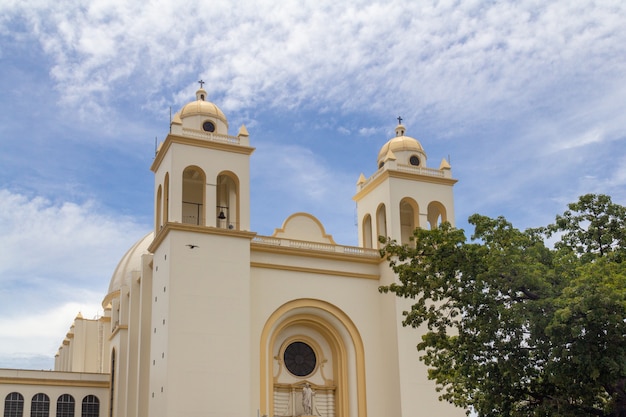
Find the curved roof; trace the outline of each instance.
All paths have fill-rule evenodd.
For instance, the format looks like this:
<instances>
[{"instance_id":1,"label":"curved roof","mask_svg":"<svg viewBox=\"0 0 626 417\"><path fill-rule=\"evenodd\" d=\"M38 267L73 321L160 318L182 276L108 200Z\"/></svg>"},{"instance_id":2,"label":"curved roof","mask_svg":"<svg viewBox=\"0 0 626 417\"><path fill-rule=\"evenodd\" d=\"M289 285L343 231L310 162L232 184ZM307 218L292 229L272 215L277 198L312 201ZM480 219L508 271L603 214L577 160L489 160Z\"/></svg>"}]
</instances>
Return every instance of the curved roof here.
<instances>
[{"instance_id":1,"label":"curved roof","mask_svg":"<svg viewBox=\"0 0 626 417\"><path fill-rule=\"evenodd\" d=\"M385 158L389 151L396 153L402 151L411 151L426 154L420 142L414 138L404 135L405 129L403 125L398 125L396 128L396 136L383 145L378 155L378 160Z\"/></svg>"},{"instance_id":2,"label":"curved roof","mask_svg":"<svg viewBox=\"0 0 626 417\"><path fill-rule=\"evenodd\" d=\"M201 115L214 117L227 123L227 120L225 115L218 106L211 102L205 100L207 94L204 89L199 89L196 93L196 100L188 103L182 107L178 115L182 119L192 116Z\"/></svg>"},{"instance_id":3,"label":"curved roof","mask_svg":"<svg viewBox=\"0 0 626 417\"><path fill-rule=\"evenodd\" d=\"M111 279L107 294L113 293L121 289L122 286L126 285L130 285L130 281L133 271L141 271L141 256L144 254L149 254L148 249L154 238L154 233L150 232L136 243L127 251L118 264L111 278Z\"/></svg>"}]
</instances>

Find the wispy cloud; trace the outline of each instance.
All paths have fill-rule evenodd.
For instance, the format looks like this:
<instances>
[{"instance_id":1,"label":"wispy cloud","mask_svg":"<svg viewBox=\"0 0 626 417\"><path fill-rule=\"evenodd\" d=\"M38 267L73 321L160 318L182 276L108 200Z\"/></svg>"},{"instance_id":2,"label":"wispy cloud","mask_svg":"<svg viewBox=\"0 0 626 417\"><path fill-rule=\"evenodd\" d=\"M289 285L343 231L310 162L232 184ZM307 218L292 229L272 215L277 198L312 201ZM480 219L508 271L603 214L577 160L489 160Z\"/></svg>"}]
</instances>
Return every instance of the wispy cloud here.
<instances>
[{"instance_id":1,"label":"wispy cloud","mask_svg":"<svg viewBox=\"0 0 626 417\"><path fill-rule=\"evenodd\" d=\"M588 83L591 89L599 75L624 71L623 55L626 35L621 28L626 7L621 2L575 3L566 0L540 4L533 1L485 3L407 2L399 0L387 2L323 2L290 4L256 1L246 2L246 7L235 7L219 2L207 8L195 2L180 4L164 1L143 3L96 0L79 6L66 1L4 4L3 32L9 32L16 19L23 19L54 63L51 73L67 106L78 106L91 116L109 111L111 104L123 98L143 96L159 103L167 90L178 105L193 95L193 83L180 90L175 89L182 79L203 77L212 96L224 97L223 109L236 111L263 103L282 108L332 102L351 112L366 105L369 111L396 108L412 120L427 108L436 107L441 116L470 119L499 116L498 105L523 109L536 106L536 95L551 85L566 86L573 83ZM119 89L130 81L136 88Z\"/></svg>"},{"instance_id":2,"label":"wispy cloud","mask_svg":"<svg viewBox=\"0 0 626 417\"><path fill-rule=\"evenodd\" d=\"M148 180L153 136L166 134L169 105L174 112L193 97L200 77L205 81L209 96L228 115L232 133L243 121L249 128L252 147L252 220L254 231L269 235L291 212L306 211L318 216L340 244L355 241L353 193L359 172L373 173L379 148L393 135L394 118L402 115L408 134L419 139L428 154L431 168L450 153L454 176L460 180L455 187L456 216L460 225L469 214L507 215L519 228L547 223L580 193L605 192L626 203L625 143L626 61L626 1L449 1L366 0L291 2L244 0L235 7L227 1L201 2L97 0L0 1L0 65L11 70L0 79L6 97L0 103L8 118L0 128L0 165L8 168L0 174L4 186L0 193L0 329L16 329L63 315L61 336L83 300L99 300L122 253L147 231L140 221L151 215L151 185ZM11 346L35 343L29 331Z\"/></svg>"}]
</instances>

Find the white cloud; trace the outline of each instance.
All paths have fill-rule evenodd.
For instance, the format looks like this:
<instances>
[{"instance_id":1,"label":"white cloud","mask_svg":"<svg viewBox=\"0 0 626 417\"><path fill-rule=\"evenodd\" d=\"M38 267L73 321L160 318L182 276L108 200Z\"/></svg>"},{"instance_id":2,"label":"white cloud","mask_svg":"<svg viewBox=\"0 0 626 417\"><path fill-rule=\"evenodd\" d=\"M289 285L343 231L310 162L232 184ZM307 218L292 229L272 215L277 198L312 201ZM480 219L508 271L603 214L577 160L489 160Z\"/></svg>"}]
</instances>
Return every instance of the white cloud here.
<instances>
[{"instance_id":1,"label":"white cloud","mask_svg":"<svg viewBox=\"0 0 626 417\"><path fill-rule=\"evenodd\" d=\"M4 314L0 318L0 339L2 343L0 347L0 358L2 364L10 362L20 358L28 364L29 358L41 356L48 358L51 365L53 363L52 358L61 344L64 336L68 331L74 319L79 312L86 318L93 318L100 314L99 301L93 297L79 302L64 302L47 309L41 309L17 316Z\"/></svg>"},{"instance_id":2,"label":"white cloud","mask_svg":"<svg viewBox=\"0 0 626 417\"><path fill-rule=\"evenodd\" d=\"M42 363L41 355L52 358L74 318L80 311L85 318L91 318L101 312L101 301L105 295L110 277L126 249L146 232L144 225L137 224L130 218L114 217L103 214L104 209L93 202L76 203L72 202L53 202L40 197L30 197L4 189L0 189L0 255L0 356L6 365L16 364L29 367Z\"/></svg>"},{"instance_id":3,"label":"white cloud","mask_svg":"<svg viewBox=\"0 0 626 417\"><path fill-rule=\"evenodd\" d=\"M145 233L145 226L136 224L129 218L117 218L103 214L104 209L92 201L82 203L64 202L55 203L40 197L29 197L0 188L0 227L3 231L0 235L0 246L4 247L0 254L0 274L15 276L21 275L44 276L50 272L88 282L93 270L102 273L102 269L121 257L123 250Z\"/></svg>"},{"instance_id":4,"label":"white cloud","mask_svg":"<svg viewBox=\"0 0 626 417\"><path fill-rule=\"evenodd\" d=\"M204 8L196 2L179 3L164 1L143 3L96 0L80 7L68 1L3 6L12 16L24 16L54 62L52 75L68 106L80 106L92 115L120 97L135 96L161 100L163 90L172 91L177 105L191 98L196 76L205 79L211 96L225 96L224 110L236 110L265 103L288 109L297 105L334 102L348 112L365 108L367 112L397 108L412 120L428 106L435 106L445 117L454 114L456 119L493 117L486 109L498 103L519 109L534 106L537 94L551 86L591 82L602 74L623 74L626 33L621 29L626 7L623 2L575 3L565 0L545 4L534 1L485 3L480 1L459 3L390 1L386 2L331 2L279 3L251 1L238 8L221 1ZM130 80L135 87L124 91L120 87ZM186 85L182 91L175 91L179 84Z\"/></svg>"}]
</instances>

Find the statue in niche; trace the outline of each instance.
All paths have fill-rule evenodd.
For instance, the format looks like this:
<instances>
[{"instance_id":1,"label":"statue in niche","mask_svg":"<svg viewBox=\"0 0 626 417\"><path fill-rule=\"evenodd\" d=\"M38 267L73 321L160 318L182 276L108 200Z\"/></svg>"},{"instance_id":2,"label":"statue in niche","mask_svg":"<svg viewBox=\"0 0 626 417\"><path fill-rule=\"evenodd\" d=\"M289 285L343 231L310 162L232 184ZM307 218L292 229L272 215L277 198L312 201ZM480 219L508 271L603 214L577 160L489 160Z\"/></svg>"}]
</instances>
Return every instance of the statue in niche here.
<instances>
[{"instance_id":1,"label":"statue in niche","mask_svg":"<svg viewBox=\"0 0 626 417\"><path fill-rule=\"evenodd\" d=\"M306 383L303 388L302 393L302 404L304 411L304 415L312 415L313 405L313 397L315 393L311 388L309 383Z\"/></svg>"}]
</instances>

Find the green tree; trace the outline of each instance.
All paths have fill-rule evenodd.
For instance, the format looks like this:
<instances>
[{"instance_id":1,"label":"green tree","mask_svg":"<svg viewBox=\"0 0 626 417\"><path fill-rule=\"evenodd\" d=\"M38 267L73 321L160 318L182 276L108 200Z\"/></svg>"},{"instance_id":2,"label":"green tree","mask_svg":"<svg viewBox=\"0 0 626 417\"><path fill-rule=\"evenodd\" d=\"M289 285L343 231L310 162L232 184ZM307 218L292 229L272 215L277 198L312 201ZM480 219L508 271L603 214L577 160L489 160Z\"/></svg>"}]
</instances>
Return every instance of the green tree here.
<instances>
[{"instance_id":1,"label":"green tree","mask_svg":"<svg viewBox=\"0 0 626 417\"><path fill-rule=\"evenodd\" d=\"M479 416L595 416L626 417L626 262L621 262L625 257L626 209L603 195L584 195L551 225L540 229L518 230L502 217L494 219L478 215L471 216L469 221L476 229L469 243L463 231L444 223L435 230L416 229L412 245L401 245L388 239L382 252L398 276L398 282L379 289L413 300L411 310L404 313L404 325L424 328L425 333L417 347L422 354L420 358L429 368L429 378L435 380L441 399L475 411ZM553 247L546 246L546 240L558 238Z\"/></svg>"}]
</instances>

